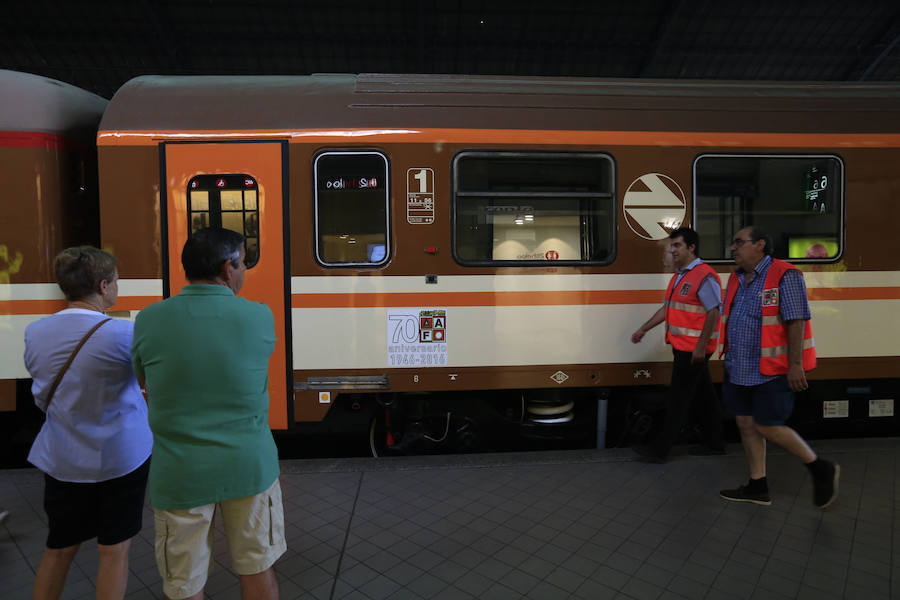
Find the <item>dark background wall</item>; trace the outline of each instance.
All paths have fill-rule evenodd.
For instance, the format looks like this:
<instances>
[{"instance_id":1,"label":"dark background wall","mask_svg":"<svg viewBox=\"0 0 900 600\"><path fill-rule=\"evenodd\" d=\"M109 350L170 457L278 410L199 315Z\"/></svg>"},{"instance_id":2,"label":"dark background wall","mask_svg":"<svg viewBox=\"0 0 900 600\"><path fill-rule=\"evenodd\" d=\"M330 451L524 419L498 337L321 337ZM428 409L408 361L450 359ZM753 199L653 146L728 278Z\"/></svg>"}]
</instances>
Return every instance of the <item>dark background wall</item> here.
<instances>
[{"instance_id":1,"label":"dark background wall","mask_svg":"<svg viewBox=\"0 0 900 600\"><path fill-rule=\"evenodd\" d=\"M80 0L76 1L18 0L3 8L0 42L0 68L38 73L88 89L108 98L129 78L143 74L303 74L322 72L454 73L462 74L767 80L900 81L900 2L879 0L834 1L786 0L636 0L622 1L520 0L516 2L479 0L318 1L296 0Z\"/></svg>"}]
</instances>

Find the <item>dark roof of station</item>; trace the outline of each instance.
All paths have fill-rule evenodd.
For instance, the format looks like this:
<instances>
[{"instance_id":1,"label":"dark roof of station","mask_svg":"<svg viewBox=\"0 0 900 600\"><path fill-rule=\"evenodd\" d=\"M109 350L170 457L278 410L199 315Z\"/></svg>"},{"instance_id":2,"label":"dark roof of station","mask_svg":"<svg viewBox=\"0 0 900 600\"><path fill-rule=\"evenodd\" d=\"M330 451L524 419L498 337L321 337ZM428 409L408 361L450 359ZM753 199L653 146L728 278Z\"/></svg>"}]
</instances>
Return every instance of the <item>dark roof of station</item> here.
<instances>
[{"instance_id":1,"label":"dark roof of station","mask_svg":"<svg viewBox=\"0 0 900 600\"><path fill-rule=\"evenodd\" d=\"M303 0L136 0L132 2L20 0L4 8L5 33L0 38L0 68L35 73L76 85L108 98L126 81L138 75L298 75L314 73L404 73L714 80L789 81L900 81L900 4L894 0L755 0L630 0L626 1L518 0L402 0L382 3L370 0L332 0L326 3Z\"/></svg>"}]
</instances>

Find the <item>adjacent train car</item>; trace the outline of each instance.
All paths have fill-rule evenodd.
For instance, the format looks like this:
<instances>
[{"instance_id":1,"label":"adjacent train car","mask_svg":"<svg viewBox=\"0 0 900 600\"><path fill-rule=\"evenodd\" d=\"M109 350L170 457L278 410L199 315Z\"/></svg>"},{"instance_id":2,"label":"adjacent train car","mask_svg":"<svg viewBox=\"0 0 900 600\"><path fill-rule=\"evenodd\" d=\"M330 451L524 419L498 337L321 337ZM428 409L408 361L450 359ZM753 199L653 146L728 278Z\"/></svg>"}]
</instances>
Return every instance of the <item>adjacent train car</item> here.
<instances>
[{"instance_id":1,"label":"adjacent train car","mask_svg":"<svg viewBox=\"0 0 900 600\"><path fill-rule=\"evenodd\" d=\"M0 364L0 413L13 414L19 401L21 411L27 412L31 405L23 359L23 333L27 323L66 306L55 282L52 260L60 250L71 245L100 243L96 153L96 131L107 101L91 93L52 79L0 69L0 180L2 187L0 206L0 346L2 353Z\"/></svg>"},{"instance_id":2,"label":"adjacent train car","mask_svg":"<svg viewBox=\"0 0 900 600\"><path fill-rule=\"evenodd\" d=\"M897 255L888 247L899 218L900 87L890 84L756 84L434 76L326 75L303 77L140 77L126 84L113 98L100 126L99 149L103 244L121 257L121 277L142 287L137 297L122 299L131 310L181 289L179 251L193 229L209 224L233 228L247 235L247 297L270 304L282 335L270 368L271 426L278 430L304 421L340 424L354 415L380 423L375 444L404 448L471 436L473 423L467 417L485 397L513 399L497 411L525 424L562 428L571 417L569 409L624 388L667 383L670 359L659 330L638 346L628 336L660 304L667 279L662 250L668 230L690 223L702 234L701 254L723 274L730 270L729 241L741 226L756 224L773 233L777 253L806 271L819 361L812 380L840 382L815 399L824 410L848 411L848 389L875 380L880 409L890 416L900 362L900 275Z\"/></svg>"}]
</instances>

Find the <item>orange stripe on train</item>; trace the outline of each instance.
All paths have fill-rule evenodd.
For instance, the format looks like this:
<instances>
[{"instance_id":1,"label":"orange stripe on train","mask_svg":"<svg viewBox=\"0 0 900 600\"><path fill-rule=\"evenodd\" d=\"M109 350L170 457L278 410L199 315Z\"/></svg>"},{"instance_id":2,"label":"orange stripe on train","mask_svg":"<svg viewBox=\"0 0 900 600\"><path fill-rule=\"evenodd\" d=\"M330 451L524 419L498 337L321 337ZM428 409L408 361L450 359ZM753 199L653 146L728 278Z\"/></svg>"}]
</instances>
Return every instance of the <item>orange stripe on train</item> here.
<instances>
[{"instance_id":1,"label":"orange stripe on train","mask_svg":"<svg viewBox=\"0 0 900 600\"><path fill-rule=\"evenodd\" d=\"M836 300L891 300L900 299L900 287L860 287L858 288L807 288L807 295L809 300L813 301Z\"/></svg>"},{"instance_id":2,"label":"orange stripe on train","mask_svg":"<svg viewBox=\"0 0 900 600\"><path fill-rule=\"evenodd\" d=\"M654 290L619 290L617 291L553 291L533 292L521 291L499 292L419 292L397 293L329 293L297 294L292 295L292 308L331 308L376 307L442 306L471 307L561 305L620 304L641 304L662 303L662 292Z\"/></svg>"},{"instance_id":3,"label":"orange stripe on train","mask_svg":"<svg viewBox=\"0 0 900 600\"><path fill-rule=\"evenodd\" d=\"M423 128L415 129L368 129L291 130L237 130L227 131L193 130L171 131L101 131L98 135L98 146L151 146L163 141L206 140L224 141L269 139L276 140L290 140L295 143L331 143L374 142L522 144L631 146L708 147L837 148L875 148L900 147L900 134L864 133L774 133L663 131L603 131Z\"/></svg>"}]
</instances>

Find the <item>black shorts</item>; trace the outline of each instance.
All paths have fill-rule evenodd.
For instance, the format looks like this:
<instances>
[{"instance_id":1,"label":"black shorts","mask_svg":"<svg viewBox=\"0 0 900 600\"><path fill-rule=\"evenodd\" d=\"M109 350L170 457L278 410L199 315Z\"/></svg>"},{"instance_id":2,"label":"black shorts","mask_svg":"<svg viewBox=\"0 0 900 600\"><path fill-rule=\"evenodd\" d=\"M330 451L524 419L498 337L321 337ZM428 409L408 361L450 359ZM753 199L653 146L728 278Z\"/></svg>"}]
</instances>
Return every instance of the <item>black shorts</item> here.
<instances>
[{"instance_id":1,"label":"black shorts","mask_svg":"<svg viewBox=\"0 0 900 600\"><path fill-rule=\"evenodd\" d=\"M49 530L46 546L53 549L66 548L96 537L99 544L112 545L128 540L142 529L142 513L150 462L149 458L140 467L121 477L97 483L78 483L61 481L45 474L44 507L49 519Z\"/></svg>"},{"instance_id":2,"label":"black shorts","mask_svg":"<svg viewBox=\"0 0 900 600\"><path fill-rule=\"evenodd\" d=\"M779 375L767 382L753 386L744 386L732 384L726 371L723 381L722 388L723 401L729 413L738 416L752 416L755 423L765 426L776 426L783 425L791 415L794 407L794 394L788 385L786 375Z\"/></svg>"}]
</instances>

